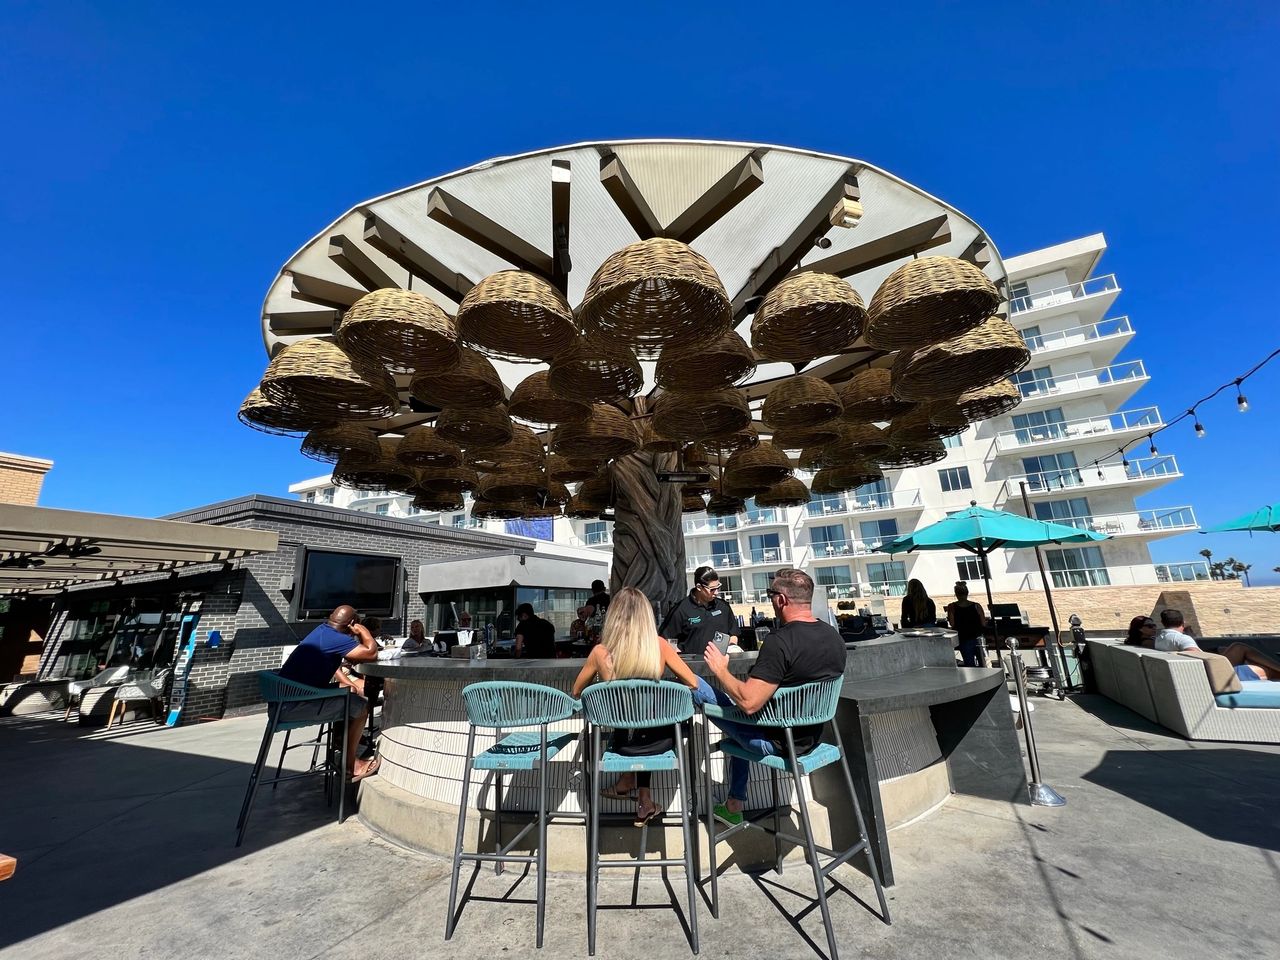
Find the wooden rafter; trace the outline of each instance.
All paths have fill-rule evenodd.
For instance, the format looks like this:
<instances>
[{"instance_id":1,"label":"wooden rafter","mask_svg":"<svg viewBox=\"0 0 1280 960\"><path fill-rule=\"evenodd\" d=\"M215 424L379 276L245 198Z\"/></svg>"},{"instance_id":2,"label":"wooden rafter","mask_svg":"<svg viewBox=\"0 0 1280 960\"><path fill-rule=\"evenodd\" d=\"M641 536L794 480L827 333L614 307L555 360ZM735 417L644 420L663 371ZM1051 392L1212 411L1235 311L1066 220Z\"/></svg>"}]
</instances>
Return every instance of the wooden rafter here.
<instances>
[{"instance_id":1,"label":"wooden rafter","mask_svg":"<svg viewBox=\"0 0 1280 960\"><path fill-rule=\"evenodd\" d=\"M552 159L551 193L552 205L552 270L551 281L563 294L568 295L568 275L572 267L569 251L570 233L570 211L571 167L569 158Z\"/></svg>"},{"instance_id":2,"label":"wooden rafter","mask_svg":"<svg viewBox=\"0 0 1280 960\"><path fill-rule=\"evenodd\" d=\"M903 229L805 265L804 269L844 277L848 277L873 268L894 262L942 245L950 241L951 233L948 215L944 213Z\"/></svg>"},{"instance_id":3,"label":"wooden rafter","mask_svg":"<svg viewBox=\"0 0 1280 960\"><path fill-rule=\"evenodd\" d=\"M443 190L436 188L428 196L427 213L430 218L515 266L550 278L553 272L552 258L547 254L494 220Z\"/></svg>"},{"instance_id":4,"label":"wooden rafter","mask_svg":"<svg viewBox=\"0 0 1280 960\"><path fill-rule=\"evenodd\" d=\"M286 271L286 275L291 277L294 298L338 310L343 312L364 295L367 290L294 271Z\"/></svg>"},{"instance_id":5,"label":"wooden rafter","mask_svg":"<svg viewBox=\"0 0 1280 960\"><path fill-rule=\"evenodd\" d=\"M475 284L471 279L447 266L441 261L375 214L370 213L366 218L363 236L365 242L407 270L413 278L422 280L449 299L456 305Z\"/></svg>"},{"instance_id":6,"label":"wooden rafter","mask_svg":"<svg viewBox=\"0 0 1280 960\"><path fill-rule=\"evenodd\" d=\"M764 183L762 164L763 151L757 150L748 155L696 200L663 231L663 235L688 244L729 212Z\"/></svg>"},{"instance_id":7,"label":"wooden rafter","mask_svg":"<svg viewBox=\"0 0 1280 960\"><path fill-rule=\"evenodd\" d=\"M957 258L970 262L981 269L985 269L992 261L990 246L985 237L978 235Z\"/></svg>"},{"instance_id":8,"label":"wooden rafter","mask_svg":"<svg viewBox=\"0 0 1280 960\"><path fill-rule=\"evenodd\" d=\"M602 184L637 234L638 239L643 240L662 235L662 226L616 153L609 152L601 156L600 177Z\"/></svg>"},{"instance_id":9,"label":"wooden rafter","mask_svg":"<svg viewBox=\"0 0 1280 960\"><path fill-rule=\"evenodd\" d=\"M368 291L387 288L402 288L404 284L387 274L368 254L361 246L360 242L343 234L330 237L328 254L331 260Z\"/></svg>"},{"instance_id":10,"label":"wooden rafter","mask_svg":"<svg viewBox=\"0 0 1280 960\"><path fill-rule=\"evenodd\" d=\"M328 309L309 311L283 311L268 313L267 318L268 326L272 333L290 335L325 334L334 332L342 316L342 311L338 309Z\"/></svg>"}]
</instances>

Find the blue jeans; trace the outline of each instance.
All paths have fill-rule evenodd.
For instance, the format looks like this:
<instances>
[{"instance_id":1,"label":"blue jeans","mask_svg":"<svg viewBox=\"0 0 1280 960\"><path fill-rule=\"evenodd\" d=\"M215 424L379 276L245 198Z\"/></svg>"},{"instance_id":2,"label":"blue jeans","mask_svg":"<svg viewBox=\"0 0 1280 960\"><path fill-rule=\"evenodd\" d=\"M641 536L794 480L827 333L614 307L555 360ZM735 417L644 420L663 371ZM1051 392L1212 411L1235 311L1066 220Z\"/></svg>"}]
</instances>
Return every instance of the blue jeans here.
<instances>
[{"instance_id":1,"label":"blue jeans","mask_svg":"<svg viewBox=\"0 0 1280 960\"><path fill-rule=\"evenodd\" d=\"M763 755L773 755L777 753L774 743L762 736L762 727L723 719L711 718L713 723L740 746ZM729 797L745 803L750 769L749 761L730 756L729 765ZM712 703L730 707L735 706L727 694L714 688L703 678L699 678L699 687L693 694L694 703Z\"/></svg>"}]
</instances>

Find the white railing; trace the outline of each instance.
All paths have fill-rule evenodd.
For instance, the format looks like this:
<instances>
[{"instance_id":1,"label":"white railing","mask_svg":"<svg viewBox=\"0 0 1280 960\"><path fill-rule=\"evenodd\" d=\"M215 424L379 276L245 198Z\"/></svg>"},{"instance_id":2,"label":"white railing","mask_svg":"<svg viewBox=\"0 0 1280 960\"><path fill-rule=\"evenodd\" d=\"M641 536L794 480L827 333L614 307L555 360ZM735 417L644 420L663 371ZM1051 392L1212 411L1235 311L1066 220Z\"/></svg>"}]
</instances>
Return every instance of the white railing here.
<instances>
[{"instance_id":1,"label":"white railing","mask_svg":"<svg viewBox=\"0 0 1280 960\"><path fill-rule=\"evenodd\" d=\"M812 500L806 506L805 515L810 518L818 518L853 513L861 513L886 510L904 510L924 506L918 489L911 490L885 491L859 495L847 495L838 497Z\"/></svg>"},{"instance_id":2,"label":"white railing","mask_svg":"<svg viewBox=\"0 0 1280 960\"><path fill-rule=\"evenodd\" d=\"M378 499L394 499L408 496L407 494L380 489L382 490L353 490L351 501L353 503Z\"/></svg>"},{"instance_id":3,"label":"white railing","mask_svg":"<svg viewBox=\"0 0 1280 960\"><path fill-rule=\"evenodd\" d=\"M1149 379L1143 361L1137 360L1074 373L1021 381L1017 384L1024 399L1047 397L1055 397L1062 394L1091 390L1117 383Z\"/></svg>"},{"instance_id":4,"label":"white railing","mask_svg":"<svg viewBox=\"0 0 1280 960\"><path fill-rule=\"evenodd\" d=\"M731 532L737 530L740 525L740 518L736 516L720 517L694 516L683 520L682 525L685 534L690 535Z\"/></svg>"},{"instance_id":5,"label":"white railing","mask_svg":"<svg viewBox=\"0 0 1280 960\"><path fill-rule=\"evenodd\" d=\"M583 533L582 541L585 546L595 546L612 544L612 530L605 530L603 531L595 531Z\"/></svg>"},{"instance_id":6,"label":"white railing","mask_svg":"<svg viewBox=\"0 0 1280 960\"><path fill-rule=\"evenodd\" d=\"M749 511L745 514L738 517L739 524L743 527L784 524L788 522L783 512L775 508L766 508L753 511Z\"/></svg>"},{"instance_id":7,"label":"white railing","mask_svg":"<svg viewBox=\"0 0 1280 960\"><path fill-rule=\"evenodd\" d=\"M1005 481L1004 496L1014 498L1020 497L1019 483L1025 481L1029 494L1040 494L1068 490L1074 490L1147 480L1155 478L1182 476L1174 456L1170 455L1129 460L1126 467L1123 462L1106 462L1098 465L1067 468L1010 477Z\"/></svg>"},{"instance_id":8,"label":"white railing","mask_svg":"<svg viewBox=\"0 0 1280 960\"><path fill-rule=\"evenodd\" d=\"M1114 536L1118 536L1197 529L1198 525L1191 505L1159 509L1136 510L1122 513L1065 518L1055 518L1051 522Z\"/></svg>"},{"instance_id":9,"label":"white railing","mask_svg":"<svg viewBox=\"0 0 1280 960\"><path fill-rule=\"evenodd\" d=\"M1156 430L1164 425L1158 408L1153 406L1106 415L1024 427L1002 432L997 435L997 448L1002 451L1013 449L1023 449L1040 444L1065 440L1079 439L1087 442L1111 434L1137 430Z\"/></svg>"},{"instance_id":10,"label":"white railing","mask_svg":"<svg viewBox=\"0 0 1280 960\"><path fill-rule=\"evenodd\" d=\"M686 569L690 572L701 566L710 566L718 570L742 567L742 552L736 552L710 555L686 555Z\"/></svg>"},{"instance_id":11,"label":"white railing","mask_svg":"<svg viewBox=\"0 0 1280 960\"><path fill-rule=\"evenodd\" d=\"M1025 343L1032 354L1068 347L1108 338L1132 333L1133 331L1128 315L1116 318L1103 320L1093 324L1082 325L1055 331L1023 336Z\"/></svg>"},{"instance_id":12,"label":"white railing","mask_svg":"<svg viewBox=\"0 0 1280 960\"><path fill-rule=\"evenodd\" d=\"M1054 588L1090 587L1095 586L1108 586L1112 584L1107 568L1082 568L1066 570L1049 570Z\"/></svg>"},{"instance_id":13,"label":"white railing","mask_svg":"<svg viewBox=\"0 0 1280 960\"><path fill-rule=\"evenodd\" d=\"M710 566L718 569L730 569L759 564L780 564L790 562L792 553L785 544L774 547L765 547L706 555L688 555L686 559L686 569L691 572L699 566Z\"/></svg>"},{"instance_id":14,"label":"white railing","mask_svg":"<svg viewBox=\"0 0 1280 960\"><path fill-rule=\"evenodd\" d=\"M1210 567L1207 561L1190 561L1184 562L1154 564L1158 583L1198 581L1211 579Z\"/></svg>"},{"instance_id":15,"label":"white railing","mask_svg":"<svg viewBox=\"0 0 1280 960\"><path fill-rule=\"evenodd\" d=\"M805 556L805 560L823 560L843 557L864 556L877 552L878 541L869 541L847 539L843 540L810 542Z\"/></svg>"},{"instance_id":16,"label":"white railing","mask_svg":"<svg viewBox=\"0 0 1280 960\"><path fill-rule=\"evenodd\" d=\"M906 594L907 581L882 581L858 584L860 597L900 597Z\"/></svg>"},{"instance_id":17,"label":"white railing","mask_svg":"<svg viewBox=\"0 0 1280 960\"><path fill-rule=\"evenodd\" d=\"M1009 310L1011 315L1079 300L1084 298L1119 289L1114 274L1091 278L1084 281L1042 291L1032 292L1009 301Z\"/></svg>"},{"instance_id":18,"label":"white railing","mask_svg":"<svg viewBox=\"0 0 1280 960\"><path fill-rule=\"evenodd\" d=\"M781 544L775 547L768 547L750 548L746 552L744 565L765 564L776 564L791 561L791 552L787 545Z\"/></svg>"}]
</instances>

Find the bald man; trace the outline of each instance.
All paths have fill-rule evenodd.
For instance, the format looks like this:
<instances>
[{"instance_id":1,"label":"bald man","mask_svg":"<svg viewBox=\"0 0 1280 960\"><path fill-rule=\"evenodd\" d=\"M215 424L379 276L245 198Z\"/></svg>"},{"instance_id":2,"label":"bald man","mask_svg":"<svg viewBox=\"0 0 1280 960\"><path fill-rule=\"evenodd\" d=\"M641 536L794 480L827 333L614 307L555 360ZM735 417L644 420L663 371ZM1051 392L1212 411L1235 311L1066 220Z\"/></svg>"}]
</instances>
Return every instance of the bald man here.
<instances>
[{"instance_id":1,"label":"bald man","mask_svg":"<svg viewBox=\"0 0 1280 960\"><path fill-rule=\"evenodd\" d=\"M344 660L355 663L376 661L378 647L370 631L360 625L357 611L351 605L341 605L333 610L326 621L312 630L291 654L279 672L283 678L321 689L334 681L352 690L346 733L347 741L347 772L355 783L377 771L377 759L362 761L357 756L362 729L368 714L368 702L364 697L363 678L348 676L341 668ZM341 700L333 700L284 704L280 719L314 719L322 722L343 721Z\"/></svg>"}]
</instances>

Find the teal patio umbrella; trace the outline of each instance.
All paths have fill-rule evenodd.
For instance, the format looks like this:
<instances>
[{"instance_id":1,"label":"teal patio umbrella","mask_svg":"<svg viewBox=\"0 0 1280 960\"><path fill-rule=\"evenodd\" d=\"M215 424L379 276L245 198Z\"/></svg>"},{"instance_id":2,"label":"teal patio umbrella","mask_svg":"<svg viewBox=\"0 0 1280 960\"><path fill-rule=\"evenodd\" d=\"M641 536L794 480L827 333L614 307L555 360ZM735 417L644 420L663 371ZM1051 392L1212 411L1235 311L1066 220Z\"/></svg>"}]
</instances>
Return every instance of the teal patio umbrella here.
<instances>
[{"instance_id":1,"label":"teal patio umbrella","mask_svg":"<svg viewBox=\"0 0 1280 960\"><path fill-rule=\"evenodd\" d=\"M1221 532L1248 532L1257 531L1280 532L1280 504L1263 507L1253 512L1237 518L1231 521L1201 530L1202 534Z\"/></svg>"}]
</instances>

